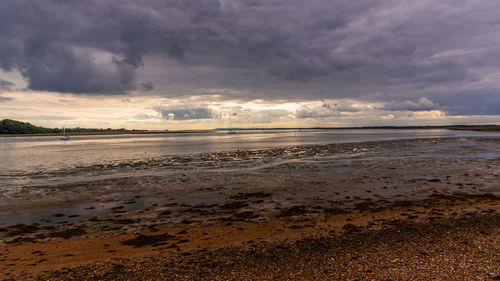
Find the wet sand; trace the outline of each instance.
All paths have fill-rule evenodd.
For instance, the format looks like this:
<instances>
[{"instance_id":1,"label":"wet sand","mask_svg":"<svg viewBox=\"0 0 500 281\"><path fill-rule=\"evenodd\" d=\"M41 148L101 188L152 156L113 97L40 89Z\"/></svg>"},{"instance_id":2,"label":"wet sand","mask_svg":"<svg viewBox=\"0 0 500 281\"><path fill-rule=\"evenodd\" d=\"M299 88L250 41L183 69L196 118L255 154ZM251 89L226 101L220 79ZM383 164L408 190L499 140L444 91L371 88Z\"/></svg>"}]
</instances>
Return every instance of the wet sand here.
<instances>
[{"instance_id":1,"label":"wet sand","mask_svg":"<svg viewBox=\"0 0 500 281\"><path fill-rule=\"evenodd\" d=\"M148 188L140 192L132 192L137 187L112 194L98 193L89 200L79 199L51 207L30 207L40 213L32 223L0 225L0 278L53 280L178 279L199 280L258 279L371 279L380 280L435 279L496 280L500 278L499 221L499 139L475 139L475 145L448 140L398 141L330 146L310 146L219 155L216 161L209 161L214 155L197 156L205 161L187 161L188 165L163 178L120 178L115 184L121 186L149 183ZM268 157L251 158L258 153L267 153ZM144 172L158 167L144 164ZM327 151L343 148L343 153ZM292 149L294 153L283 152Z\"/></svg>"}]
</instances>

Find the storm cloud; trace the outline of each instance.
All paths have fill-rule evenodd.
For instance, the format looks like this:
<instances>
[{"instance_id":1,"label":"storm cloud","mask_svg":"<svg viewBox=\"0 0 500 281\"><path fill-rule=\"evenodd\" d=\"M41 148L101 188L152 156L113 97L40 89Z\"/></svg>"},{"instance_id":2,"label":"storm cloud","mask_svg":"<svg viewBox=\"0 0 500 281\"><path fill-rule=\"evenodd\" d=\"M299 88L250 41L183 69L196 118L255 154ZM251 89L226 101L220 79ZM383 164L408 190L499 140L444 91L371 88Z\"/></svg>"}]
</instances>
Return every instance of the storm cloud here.
<instances>
[{"instance_id":1,"label":"storm cloud","mask_svg":"<svg viewBox=\"0 0 500 281\"><path fill-rule=\"evenodd\" d=\"M414 111L439 109L454 114L500 114L500 79L494 79L500 75L498 2L483 0L440 1L362 0L357 1L337 0L274 0L266 1L244 0L103 0L97 1L19 0L0 2L0 68L5 71L19 71L30 90L90 95L125 94L135 91L144 95L183 96L210 94L216 89L228 99L307 100L353 98L386 104L384 109L389 111L404 110ZM211 109L195 108L161 112L165 118L175 120L212 118ZM336 116L341 110L322 107L297 109L297 117Z\"/></svg>"},{"instance_id":2,"label":"storm cloud","mask_svg":"<svg viewBox=\"0 0 500 281\"><path fill-rule=\"evenodd\" d=\"M392 111L426 111L439 109L439 105L436 104L430 100L424 97L423 97L416 101L413 101L409 100L401 102L391 102L385 105L382 109Z\"/></svg>"}]
</instances>

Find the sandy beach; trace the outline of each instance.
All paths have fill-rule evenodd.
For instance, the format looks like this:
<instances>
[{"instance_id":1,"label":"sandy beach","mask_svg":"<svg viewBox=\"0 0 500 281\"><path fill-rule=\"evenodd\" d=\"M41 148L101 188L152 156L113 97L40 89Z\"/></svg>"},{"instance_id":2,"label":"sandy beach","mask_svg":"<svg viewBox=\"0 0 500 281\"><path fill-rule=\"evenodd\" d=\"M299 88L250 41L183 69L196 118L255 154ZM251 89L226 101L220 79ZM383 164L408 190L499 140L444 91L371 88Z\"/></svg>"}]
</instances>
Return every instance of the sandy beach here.
<instances>
[{"instance_id":1,"label":"sandy beach","mask_svg":"<svg viewBox=\"0 0 500 281\"><path fill-rule=\"evenodd\" d=\"M58 196L55 201L41 200L53 192L65 193L65 184L50 186L36 198L23 201L16 210L2 209L3 214L11 213L11 221L0 226L0 278L19 280L280 280L496 280L500 279L499 217L500 165L498 138L462 138L445 138L296 146L268 149L189 155L122 164L123 173L135 170L135 176L86 179L77 183L86 188L85 196ZM81 167L79 171L114 175L118 173L113 165L96 167ZM21 223L25 210L32 210L29 223ZM21 202L14 192L9 202Z\"/></svg>"}]
</instances>

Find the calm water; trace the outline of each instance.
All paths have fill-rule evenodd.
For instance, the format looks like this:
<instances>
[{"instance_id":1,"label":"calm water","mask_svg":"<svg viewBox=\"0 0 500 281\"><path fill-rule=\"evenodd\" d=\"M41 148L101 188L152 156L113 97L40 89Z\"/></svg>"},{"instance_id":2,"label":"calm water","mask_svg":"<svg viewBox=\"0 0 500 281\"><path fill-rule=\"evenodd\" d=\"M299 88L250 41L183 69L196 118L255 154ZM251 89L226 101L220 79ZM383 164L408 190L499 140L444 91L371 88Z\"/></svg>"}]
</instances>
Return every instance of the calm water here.
<instances>
[{"instance_id":1,"label":"calm water","mask_svg":"<svg viewBox=\"0 0 500 281\"><path fill-rule=\"evenodd\" d=\"M176 184L186 182L194 183L211 178L212 172L223 178L219 173L227 173L231 176L255 164L257 169L276 164L265 157L274 157L271 151L264 150L256 153L262 155L239 162L238 158L233 161L204 160L206 156L198 153L259 149L306 144L320 144L443 137L457 137L451 141L434 147L432 151L425 151L430 147L420 148L418 143L413 146L413 151L400 150L392 148L384 152L386 144L377 145L378 149L372 155L382 152L381 157L390 157L430 153L434 155L439 154L443 157L459 157L462 152L470 154L471 147L475 149L473 157L499 157L499 148L477 143L466 137L485 136L500 137L500 133L487 133L468 131L430 130L308 130L299 132L289 131L240 132L231 136L221 132L210 134L173 134L94 136L75 136L69 141L61 141L58 136L46 137L22 137L0 138L0 225L33 222L39 222L43 218L56 212L81 215L71 220L78 220L112 212L110 208L118 206L119 201L127 197L135 198L137 193L144 193L145 199L134 199L134 204L126 206L127 210L153 207L156 202L155 192L166 192L185 203L210 200L192 184ZM217 159L231 154L211 154ZM349 155L363 153L352 150ZM340 158L348 157L341 152ZM286 161L278 157L277 162ZM215 169L210 161L215 161ZM191 162L184 159L196 159ZM66 216L60 220L69 220ZM52 217L52 222L59 222ZM199 154L194 156L186 154Z\"/></svg>"},{"instance_id":2,"label":"calm water","mask_svg":"<svg viewBox=\"0 0 500 281\"><path fill-rule=\"evenodd\" d=\"M359 129L355 130L310 130L297 132L289 131L242 132L238 134L228 135L222 132L211 134L177 134L90 136L73 136L71 141L61 141L58 136L30 137L0 137L0 187L2 187L2 177L45 172L76 167L96 165L96 164L154 158L168 155L189 154L194 153L267 148L271 147L304 144L317 144L402 139L437 137L500 136L500 133L488 133L469 131L455 131L438 129L434 130L374 130Z\"/></svg>"}]
</instances>

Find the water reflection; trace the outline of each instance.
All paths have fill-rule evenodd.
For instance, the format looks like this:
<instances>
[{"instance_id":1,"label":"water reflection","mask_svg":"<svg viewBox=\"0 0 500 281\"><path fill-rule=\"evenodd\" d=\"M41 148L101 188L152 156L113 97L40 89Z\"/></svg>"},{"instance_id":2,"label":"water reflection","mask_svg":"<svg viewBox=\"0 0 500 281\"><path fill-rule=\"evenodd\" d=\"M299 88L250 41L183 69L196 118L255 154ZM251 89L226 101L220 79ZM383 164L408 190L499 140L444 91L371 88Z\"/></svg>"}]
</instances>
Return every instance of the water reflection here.
<instances>
[{"instance_id":1,"label":"water reflection","mask_svg":"<svg viewBox=\"0 0 500 281\"><path fill-rule=\"evenodd\" d=\"M18 137L12 138L0 137L0 174L4 176L19 173L34 172L38 171L43 172L58 169L64 169L79 166L85 166L118 161L129 161L135 159L153 158L168 155L186 154L221 151L256 149L280 146L307 144L318 144L383 140L412 138L499 135L498 133L488 133L468 131L454 131L438 129L434 130L374 130L358 129L356 130L304 130L297 132L293 130L287 131L241 131L236 134L229 135L222 132L198 134L175 134L74 136L71 141L64 142L59 140L59 136L33 137Z\"/></svg>"}]
</instances>

